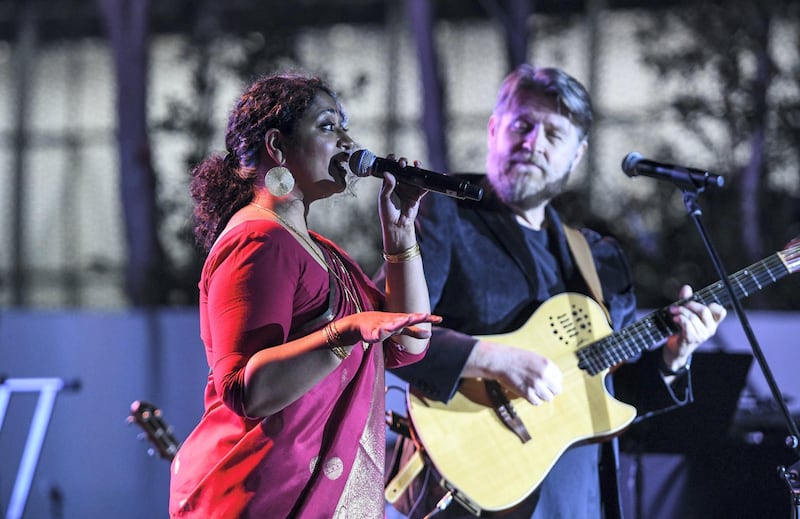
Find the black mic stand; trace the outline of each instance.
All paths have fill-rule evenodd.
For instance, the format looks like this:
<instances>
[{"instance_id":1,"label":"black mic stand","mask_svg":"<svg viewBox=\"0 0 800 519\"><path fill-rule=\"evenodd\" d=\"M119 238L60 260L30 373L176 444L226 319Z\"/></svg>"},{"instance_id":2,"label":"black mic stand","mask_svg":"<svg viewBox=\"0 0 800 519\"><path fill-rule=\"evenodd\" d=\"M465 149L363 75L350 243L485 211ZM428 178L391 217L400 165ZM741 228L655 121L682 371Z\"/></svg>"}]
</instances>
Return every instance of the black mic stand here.
<instances>
[{"instance_id":1,"label":"black mic stand","mask_svg":"<svg viewBox=\"0 0 800 519\"><path fill-rule=\"evenodd\" d=\"M790 434L786 439L786 445L794 450L799 457L798 446L800 439L800 432L791 415L755 336L740 302L735 293L722 263L703 225L701 218L702 212L697 203L697 197L705 188L701 186L694 189L682 188L684 203L688 213L695 223L713 263L728 294L734 310L740 321L753 353L766 379L773 398L780 408L786 422ZM782 466L778 467L778 472L790 486L792 506L792 519L800 519L800 480L798 476L797 463L788 471Z\"/></svg>"},{"instance_id":2,"label":"black mic stand","mask_svg":"<svg viewBox=\"0 0 800 519\"><path fill-rule=\"evenodd\" d=\"M788 471L782 465L778 467L778 473L780 477L784 479L788 486L790 491L791 509L790 519L800 519L800 475L798 471L800 471L800 462L797 462L790 467Z\"/></svg>"}]
</instances>

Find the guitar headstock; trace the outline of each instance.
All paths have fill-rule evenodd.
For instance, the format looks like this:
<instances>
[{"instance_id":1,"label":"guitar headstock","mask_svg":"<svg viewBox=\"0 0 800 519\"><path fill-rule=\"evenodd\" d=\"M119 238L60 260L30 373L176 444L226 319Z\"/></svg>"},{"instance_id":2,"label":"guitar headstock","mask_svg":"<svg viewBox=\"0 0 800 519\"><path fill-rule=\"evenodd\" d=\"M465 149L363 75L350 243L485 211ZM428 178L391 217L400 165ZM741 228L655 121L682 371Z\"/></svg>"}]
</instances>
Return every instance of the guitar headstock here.
<instances>
[{"instance_id":1,"label":"guitar headstock","mask_svg":"<svg viewBox=\"0 0 800 519\"><path fill-rule=\"evenodd\" d=\"M794 273L800 270L800 237L796 237L788 243L784 249L780 252L778 254L790 273Z\"/></svg>"},{"instance_id":2,"label":"guitar headstock","mask_svg":"<svg viewBox=\"0 0 800 519\"><path fill-rule=\"evenodd\" d=\"M180 445L173 435L170 427L163 419L161 410L152 404L145 401L136 400L132 403L130 409L130 414L127 420L128 422L137 424L143 431L152 446L147 451L152 455L157 455L163 458L171 461L174 457Z\"/></svg>"}]
</instances>

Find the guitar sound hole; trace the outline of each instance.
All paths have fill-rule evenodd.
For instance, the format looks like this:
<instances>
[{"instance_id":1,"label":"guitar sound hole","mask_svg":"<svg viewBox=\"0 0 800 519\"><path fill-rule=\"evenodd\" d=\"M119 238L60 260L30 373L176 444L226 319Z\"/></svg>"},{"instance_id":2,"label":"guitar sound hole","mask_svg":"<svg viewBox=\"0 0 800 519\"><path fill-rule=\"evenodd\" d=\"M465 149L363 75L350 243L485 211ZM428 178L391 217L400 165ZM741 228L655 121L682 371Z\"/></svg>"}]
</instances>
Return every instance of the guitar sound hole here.
<instances>
[{"instance_id":1,"label":"guitar sound hole","mask_svg":"<svg viewBox=\"0 0 800 519\"><path fill-rule=\"evenodd\" d=\"M552 316L549 319L553 334L557 339L560 342L567 344L570 342L570 337L574 336L577 332L574 325L574 320L567 314L560 314L562 315Z\"/></svg>"},{"instance_id":2,"label":"guitar sound hole","mask_svg":"<svg viewBox=\"0 0 800 519\"><path fill-rule=\"evenodd\" d=\"M572 313L575 322L579 328L587 333L592 334L591 321L588 317L586 311L573 305Z\"/></svg>"}]
</instances>

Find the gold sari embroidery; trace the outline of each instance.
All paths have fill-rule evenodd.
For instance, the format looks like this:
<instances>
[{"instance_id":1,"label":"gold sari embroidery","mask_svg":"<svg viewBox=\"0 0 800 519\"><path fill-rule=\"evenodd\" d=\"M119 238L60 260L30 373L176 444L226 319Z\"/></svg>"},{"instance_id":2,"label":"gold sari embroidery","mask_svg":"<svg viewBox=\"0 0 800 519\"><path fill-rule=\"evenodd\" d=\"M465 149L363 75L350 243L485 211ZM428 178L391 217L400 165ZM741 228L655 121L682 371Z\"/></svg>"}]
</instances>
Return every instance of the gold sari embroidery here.
<instances>
[{"instance_id":1,"label":"gold sari embroidery","mask_svg":"<svg viewBox=\"0 0 800 519\"><path fill-rule=\"evenodd\" d=\"M333 517L355 519L382 519L385 514L385 505L383 491L385 456L385 426L384 363L382 346L379 344L371 350L376 374L369 415L360 439L354 463Z\"/></svg>"}]
</instances>

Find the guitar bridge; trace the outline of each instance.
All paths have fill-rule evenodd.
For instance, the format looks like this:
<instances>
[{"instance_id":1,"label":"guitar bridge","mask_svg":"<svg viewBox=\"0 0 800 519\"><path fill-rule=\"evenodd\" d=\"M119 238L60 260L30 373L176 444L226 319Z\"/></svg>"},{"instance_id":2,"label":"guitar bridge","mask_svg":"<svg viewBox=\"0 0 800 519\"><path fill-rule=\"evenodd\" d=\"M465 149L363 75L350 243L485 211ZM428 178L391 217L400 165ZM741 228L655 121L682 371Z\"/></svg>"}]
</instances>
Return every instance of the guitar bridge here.
<instances>
[{"instance_id":1,"label":"guitar bridge","mask_svg":"<svg viewBox=\"0 0 800 519\"><path fill-rule=\"evenodd\" d=\"M499 383L493 380L485 380L484 382L488 396L497 415L505 426L510 430L520 439L522 443L526 443L532 439L524 424L519 417L510 400L506 397L505 393Z\"/></svg>"}]
</instances>

